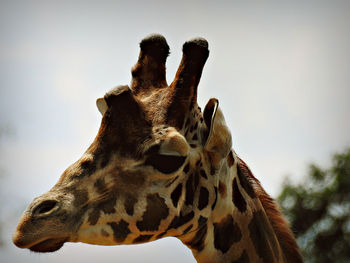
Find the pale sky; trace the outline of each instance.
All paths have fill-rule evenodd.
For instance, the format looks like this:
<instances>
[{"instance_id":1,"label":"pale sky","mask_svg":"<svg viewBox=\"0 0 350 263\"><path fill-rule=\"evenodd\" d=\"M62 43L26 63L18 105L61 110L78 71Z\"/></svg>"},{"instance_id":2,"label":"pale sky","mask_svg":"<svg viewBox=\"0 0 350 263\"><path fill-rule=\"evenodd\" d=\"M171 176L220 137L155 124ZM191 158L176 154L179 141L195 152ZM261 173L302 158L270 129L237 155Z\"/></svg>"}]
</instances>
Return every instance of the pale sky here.
<instances>
[{"instance_id":1,"label":"pale sky","mask_svg":"<svg viewBox=\"0 0 350 263\"><path fill-rule=\"evenodd\" d=\"M5 221L3 236L6 245L0 249L0 262L60 262L76 260L86 263L91 262L195 262L191 252L175 239L165 239L145 245L109 247L75 244L67 244L59 252L48 255L38 255L13 247L10 238L21 213L33 198L49 190L67 166L80 157L96 135L101 118L94 101L115 85L130 84L130 70L137 60L140 39L151 33L161 33L166 37L171 50L167 65L167 79L171 82L181 58L182 43L191 38L201 36L208 40L210 52L199 87L199 103L202 108L210 97L217 97L233 136L233 148L248 164L267 191L275 197L279 194L283 180L288 177L291 182L301 182L311 161L327 168L332 154L350 147L350 1L255 1L25 1L0 1L0 128L11 131L0 137L0 167L3 174L0 178L0 221Z\"/></svg>"}]
</instances>

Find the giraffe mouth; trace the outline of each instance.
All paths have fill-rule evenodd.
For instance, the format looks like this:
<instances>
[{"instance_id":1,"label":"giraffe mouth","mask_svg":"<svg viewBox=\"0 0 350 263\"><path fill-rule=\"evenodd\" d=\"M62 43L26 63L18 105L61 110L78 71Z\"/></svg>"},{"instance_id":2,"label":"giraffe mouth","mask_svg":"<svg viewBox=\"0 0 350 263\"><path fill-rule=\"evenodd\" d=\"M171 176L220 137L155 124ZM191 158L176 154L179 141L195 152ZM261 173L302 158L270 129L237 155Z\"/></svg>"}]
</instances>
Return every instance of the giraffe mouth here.
<instances>
[{"instance_id":1,"label":"giraffe mouth","mask_svg":"<svg viewBox=\"0 0 350 263\"><path fill-rule=\"evenodd\" d=\"M53 252L59 250L64 244L69 239L66 237L64 238L59 238L55 239L51 238L43 241L28 248L32 251L37 252L42 252L40 253L47 252Z\"/></svg>"}]
</instances>

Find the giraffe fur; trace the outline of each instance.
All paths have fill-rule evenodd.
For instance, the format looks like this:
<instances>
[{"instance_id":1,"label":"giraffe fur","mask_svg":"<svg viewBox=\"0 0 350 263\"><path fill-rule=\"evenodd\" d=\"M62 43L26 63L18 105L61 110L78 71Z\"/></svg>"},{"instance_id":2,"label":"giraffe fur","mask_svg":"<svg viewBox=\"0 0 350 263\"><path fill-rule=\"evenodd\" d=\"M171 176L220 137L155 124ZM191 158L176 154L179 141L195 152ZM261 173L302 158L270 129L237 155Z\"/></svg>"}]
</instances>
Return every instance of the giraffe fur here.
<instances>
[{"instance_id":1,"label":"giraffe fur","mask_svg":"<svg viewBox=\"0 0 350 263\"><path fill-rule=\"evenodd\" d=\"M103 118L97 136L82 157L65 170L56 184L46 193L34 199L23 214L13 235L13 241L16 246L36 252L52 252L61 248L65 242L80 242L99 245L139 244L171 236L176 237L191 250L197 261L201 263L210 262L302 262L295 239L272 198L268 196L257 179L253 176L248 167L232 148L232 137L216 98L210 99L203 110L197 105L197 89L205 63L209 55L208 42L202 38L193 39L183 44L183 56L173 82L168 86L165 76L165 64L170 48L162 35L152 35L141 40L138 61L132 69L131 85L117 86L95 102Z\"/></svg>"}]
</instances>

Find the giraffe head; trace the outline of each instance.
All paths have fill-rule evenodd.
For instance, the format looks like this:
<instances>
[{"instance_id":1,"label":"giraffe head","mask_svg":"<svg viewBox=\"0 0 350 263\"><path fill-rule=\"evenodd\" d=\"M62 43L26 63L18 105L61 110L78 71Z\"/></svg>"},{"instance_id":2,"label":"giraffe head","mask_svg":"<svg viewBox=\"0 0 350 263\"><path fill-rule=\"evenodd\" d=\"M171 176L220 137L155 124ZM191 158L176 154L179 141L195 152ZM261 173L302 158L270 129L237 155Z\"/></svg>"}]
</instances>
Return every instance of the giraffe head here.
<instances>
[{"instance_id":1,"label":"giraffe head","mask_svg":"<svg viewBox=\"0 0 350 263\"><path fill-rule=\"evenodd\" d=\"M210 216L217 202L218 182L218 171L223 167L221 163L226 160L231 148L231 136L218 105L218 99L210 99L202 113L197 104L197 88L204 65L209 55L208 44L206 40L199 38L186 42L183 46L183 57L173 82L168 86L165 77L165 62L170 50L166 41L161 35L151 35L141 41L139 58L132 70L131 86L118 86L107 93L104 97L97 100L97 106L102 115L101 125L98 134L91 145L79 160L66 169L52 189L35 199L29 206L22 216L13 237L13 241L17 246L39 252L57 251L66 242L79 242L106 245L143 243L166 236L182 236L199 229Z\"/></svg>"}]
</instances>

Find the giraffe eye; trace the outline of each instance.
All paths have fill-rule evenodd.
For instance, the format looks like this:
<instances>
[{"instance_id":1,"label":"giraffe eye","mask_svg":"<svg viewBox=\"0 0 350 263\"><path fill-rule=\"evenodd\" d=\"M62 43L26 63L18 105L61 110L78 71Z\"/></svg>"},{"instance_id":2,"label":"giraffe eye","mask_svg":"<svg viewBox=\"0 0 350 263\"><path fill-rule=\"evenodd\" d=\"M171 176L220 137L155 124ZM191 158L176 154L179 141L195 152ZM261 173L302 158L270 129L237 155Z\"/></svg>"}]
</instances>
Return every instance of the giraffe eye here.
<instances>
[{"instance_id":1,"label":"giraffe eye","mask_svg":"<svg viewBox=\"0 0 350 263\"><path fill-rule=\"evenodd\" d=\"M168 174L172 173L176 171L182 166L186 159L186 156L165 155L164 154L154 153L156 154L149 155L146 160L145 164L153 166L154 168L163 173Z\"/></svg>"}]
</instances>

